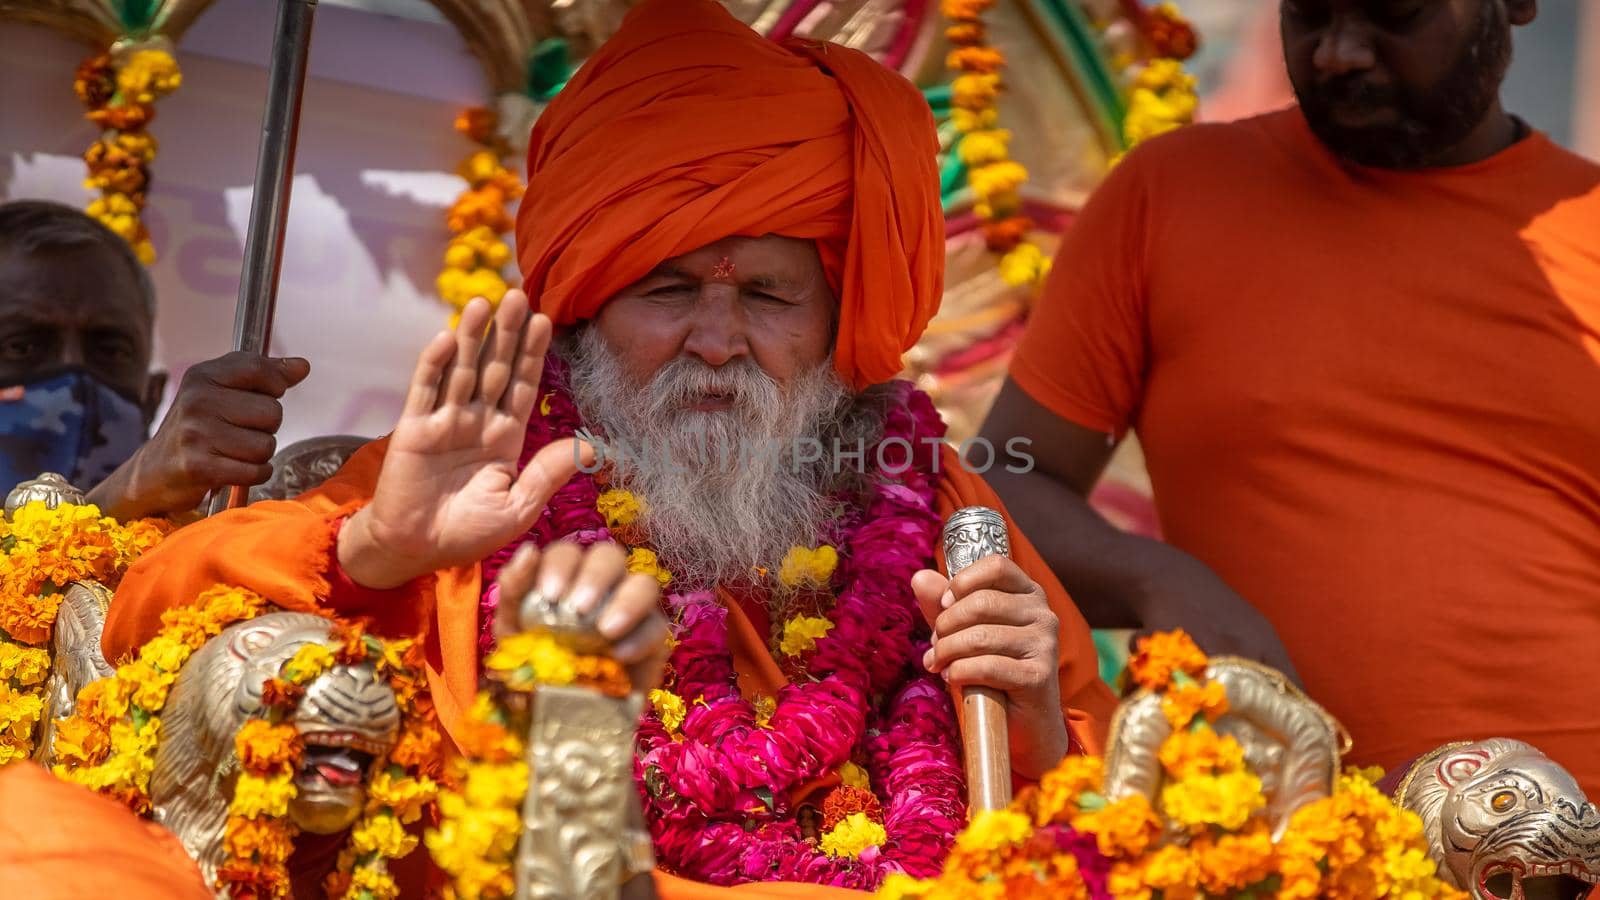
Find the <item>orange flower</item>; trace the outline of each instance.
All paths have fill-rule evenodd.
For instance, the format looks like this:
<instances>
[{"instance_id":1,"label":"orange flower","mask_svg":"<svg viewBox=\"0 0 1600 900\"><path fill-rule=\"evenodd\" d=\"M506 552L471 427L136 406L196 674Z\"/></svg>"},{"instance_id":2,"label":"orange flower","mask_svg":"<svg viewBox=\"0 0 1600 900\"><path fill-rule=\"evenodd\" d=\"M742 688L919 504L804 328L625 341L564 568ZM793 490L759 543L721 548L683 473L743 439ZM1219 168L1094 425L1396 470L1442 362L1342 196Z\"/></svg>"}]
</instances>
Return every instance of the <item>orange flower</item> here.
<instances>
[{"instance_id":1,"label":"orange flower","mask_svg":"<svg viewBox=\"0 0 1600 900\"><path fill-rule=\"evenodd\" d=\"M112 59L108 53L90 57L81 63L75 74L74 85L75 92L82 102L91 109L97 108L109 102L116 90L115 69Z\"/></svg>"},{"instance_id":2,"label":"orange flower","mask_svg":"<svg viewBox=\"0 0 1600 900\"><path fill-rule=\"evenodd\" d=\"M266 818L249 818L230 816L224 832L224 844L228 853L236 860L254 862L260 865L280 864L287 861L293 850L292 836L282 824Z\"/></svg>"},{"instance_id":3,"label":"orange flower","mask_svg":"<svg viewBox=\"0 0 1600 900\"><path fill-rule=\"evenodd\" d=\"M490 109L479 107L463 110L456 118L454 124L455 129L476 143L481 144L488 143L493 136L498 125L498 117L496 112Z\"/></svg>"},{"instance_id":4,"label":"orange flower","mask_svg":"<svg viewBox=\"0 0 1600 900\"><path fill-rule=\"evenodd\" d=\"M35 645L42 644L49 640L60 601L59 594L44 598L36 593L13 594L14 601L0 605L0 628L20 643Z\"/></svg>"},{"instance_id":5,"label":"orange flower","mask_svg":"<svg viewBox=\"0 0 1600 900\"><path fill-rule=\"evenodd\" d=\"M881 805L878 799L870 790L846 786L839 786L830 791L824 801L823 810L824 816L822 831L829 831L853 814L864 813L870 820L881 824L884 820Z\"/></svg>"},{"instance_id":6,"label":"orange flower","mask_svg":"<svg viewBox=\"0 0 1600 900\"><path fill-rule=\"evenodd\" d=\"M1143 854L1161 834L1161 824L1147 798L1141 794L1134 794L1093 812L1079 814L1073 817L1070 827L1081 833L1095 834L1099 851L1109 858L1132 858Z\"/></svg>"},{"instance_id":7,"label":"orange flower","mask_svg":"<svg viewBox=\"0 0 1600 900\"><path fill-rule=\"evenodd\" d=\"M433 721L409 722L407 728L403 731L390 757L393 762L434 778L438 778L443 769L442 734Z\"/></svg>"},{"instance_id":8,"label":"orange flower","mask_svg":"<svg viewBox=\"0 0 1600 900\"><path fill-rule=\"evenodd\" d=\"M506 207L507 197L499 187L490 185L480 188L469 189L458 198L447 213L447 224L452 231L463 232L476 227L487 227L497 233L510 232L514 223Z\"/></svg>"},{"instance_id":9,"label":"orange flower","mask_svg":"<svg viewBox=\"0 0 1600 900\"><path fill-rule=\"evenodd\" d=\"M956 71L980 73L994 73L1003 67L1006 61L1002 52L990 46L963 46L951 51L946 58L947 67Z\"/></svg>"},{"instance_id":10,"label":"orange flower","mask_svg":"<svg viewBox=\"0 0 1600 900\"><path fill-rule=\"evenodd\" d=\"M941 11L946 18L957 20L967 20L978 19L984 13L993 7L995 0L941 0Z\"/></svg>"},{"instance_id":11,"label":"orange flower","mask_svg":"<svg viewBox=\"0 0 1600 900\"><path fill-rule=\"evenodd\" d=\"M147 127L153 119L155 114L153 106L134 104L129 105L101 107L90 111L86 118L103 128L120 131L136 131Z\"/></svg>"},{"instance_id":12,"label":"orange flower","mask_svg":"<svg viewBox=\"0 0 1600 900\"><path fill-rule=\"evenodd\" d=\"M1175 779L1181 780L1196 776L1236 773L1244 770L1243 747L1231 736L1221 735L1208 727L1193 731L1179 731L1172 734L1159 748L1158 757L1169 775Z\"/></svg>"},{"instance_id":13,"label":"orange flower","mask_svg":"<svg viewBox=\"0 0 1600 900\"><path fill-rule=\"evenodd\" d=\"M1169 689L1162 698L1161 706L1166 718L1175 730L1186 729L1197 715L1203 715L1205 722L1214 722L1229 709L1225 687L1219 682L1209 681L1202 684L1190 684Z\"/></svg>"},{"instance_id":14,"label":"orange flower","mask_svg":"<svg viewBox=\"0 0 1600 900\"><path fill-rule=\"evenodd\" d=\"M55 736L55 752L59 760L86 766L102 763L111 749L109 737L105 729L83 717L75 716L57 722Z\"/></svg>"},{"instance_id":15,"label":"orange flower","mask_svg":"<svg viewBox=\"0 0 1600 900\"><path fill-rule=\"evenodd\" d=\"M365 641L366 627L363 621L339 622L330 636L338 645L335 651L335 659L339 664L351 666L359 665L367 660L367 647Z\"/></svg>"},{"instance_id":16,"label":"orange flower","mask_svg":"<svg viewBox=\"0 0 1600 900\"><path fill-rule=\"evenodd\" d=\"M281 678L273 677L265 680L262 687L262 701L266 706L278 708L291 708L297 705L306 692L304 687Z\"/></svg>"},{"instance_id":17,"label":"orange flower","mask_svg":"<svg viewBox=\"0 0 1600 900\"><path fill-rule=\"evenodd\" d=\"M1183 60L1190 58L1197 50L1199 41L1193 26L1179 14L1175 6L1162 4L1149 11L1149 15L1144 24L1149 38L1157 56Z\"/></svg>"},{"instance_id":18,"label":"orange flower","mask_svg":"<svg viewBox=\"0 0 1600 900\"><path fill-rule=\"evenodd\" d=\"M945 29L945 36L950 43L957 46L969 46L982 44L986 40L985 27L980 22L960 22Z\"/></svg>"},{"instance_id":19,"label":"orange flower","mask_svg":"<svg viewBox=\"0 0 1600 900\"><path fill-rule=\"evenodd\" d=\"M609 657L591 656L579 656L575 658L576 684L590 688L606 696L621 698L628 695L632 688L631 680L623 667L615 660Z\"/></svg>"},{"instance_id":20,"label":"orange flower","mask_svg":"<svg viewBox=\"0 0 1600 900\"><path fill-rule=\"evenodd\" d=\"M303 752L303 746L296 728L291 724L275 725L262 719L250 719L236 733L235 745L240 761L247 771L261 774L280 771L282 766L297 767Z\"/></svg>"},{"instance_id":21,"label":"orange flower","mask_svg":"<svg viewBox=\"0 0 1600 900\"><path fill-rule=\"evenodd\" d=\"M1128 671L1139 685L1151 690L1165 690L1175 674L1180 672L1197 679L1203 676L1208 662L1207 657L1185 632L1179 629L1171 632L1161 632L1140 639L1137 650L1128 663Z\"/></svg>"},{"instance_id":22,"label":"orange flower","mask_svg":"<svg viewBox=\"0 0 1600 900\"><path fill-rule=\"evenodd\" d=\"M1025 215L1013 215L996 221L982 223L982 230L988 250L995 253L1005 253L1015 248L1033 227L1033 222Z\"/></svg>"}]
</instances>

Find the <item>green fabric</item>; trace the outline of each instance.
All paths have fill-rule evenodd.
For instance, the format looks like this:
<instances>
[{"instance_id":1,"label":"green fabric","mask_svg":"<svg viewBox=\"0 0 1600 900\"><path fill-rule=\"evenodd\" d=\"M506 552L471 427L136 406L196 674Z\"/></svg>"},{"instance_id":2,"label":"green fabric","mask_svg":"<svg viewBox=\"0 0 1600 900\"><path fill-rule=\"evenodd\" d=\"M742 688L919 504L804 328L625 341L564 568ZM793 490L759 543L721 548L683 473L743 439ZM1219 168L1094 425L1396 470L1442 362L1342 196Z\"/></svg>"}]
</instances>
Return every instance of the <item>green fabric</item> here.
<instances>
[{"instance_id":1,"label":"green fabric","mask_svg":"<svg viewBox=\"0 0 1600 900\"><path fill-rule=\"evenodd\" d=\"M1132 630L1126 629L1097 629L1092 631L1092 638L1098 652L1100 677L1114 690L1118 690L1122 674L1126 668L1129 655L1128 648Z\"/></svg>"},{"instance_id":2,"label":"green fabric","mask_svg":"<svg viewBox=\"0 0 1600 900\"><path fill-rule=\"evenodd\" d=\"M570 48L564 39L555 38L542 41L530 54L528 69L527 92L530 97L539 101L547 101L555 96L565 85L575 71L571 61Z\"/></svg>"},{"instance_id":3,"label":"green fabric","mask_svg":"<svg viewBox=\"0 0 1600 900\"><path fill-rule=\"evenodd\" d=\"M137 32L148 28L159 6L159 0L113 0L113 10L126 33Z\"/></svg>"}]
</instances>

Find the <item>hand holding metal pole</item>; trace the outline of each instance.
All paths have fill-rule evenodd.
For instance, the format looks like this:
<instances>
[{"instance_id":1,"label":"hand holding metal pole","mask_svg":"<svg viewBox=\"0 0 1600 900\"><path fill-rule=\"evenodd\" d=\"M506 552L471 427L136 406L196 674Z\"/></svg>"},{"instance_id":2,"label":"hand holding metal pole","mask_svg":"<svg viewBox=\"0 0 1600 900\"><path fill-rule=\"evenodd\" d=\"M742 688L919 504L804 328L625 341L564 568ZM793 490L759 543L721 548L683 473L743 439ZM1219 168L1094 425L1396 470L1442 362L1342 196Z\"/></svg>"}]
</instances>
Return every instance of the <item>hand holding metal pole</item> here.
<instances>
[{"instance_id":1,"label":"hand holding metal pole","mask_svg":"<svg viewBox=\"0 0 1600 900\"><path fill-rule=\"evenodd\" d=\"M302 98L317 0L280 0L268 80L266 105L235 320L234 350L266 355L270 341L285 235ZM207 506L212 512L247 504L249 486L232 486L223 497L213 496Z\"/></svg>"},{"instance_id":2,"label":"hand holding metal pole","mask_svg":"<svg viewBox=\"0 0 1600 900\"><path fill-rule=\"evenodd\" d=\"M1005 809L1011 801L1011 776L1005 694L994 688L970 686L962 689L962 735L970 811ZM1004 518L996 511L986 507L974 506L961 509L952 514L944 526L943 537L947 573L952 580L959 572L980 559L991 555L1010 556L1009 534Z\"/></svg>"}]
</instances>

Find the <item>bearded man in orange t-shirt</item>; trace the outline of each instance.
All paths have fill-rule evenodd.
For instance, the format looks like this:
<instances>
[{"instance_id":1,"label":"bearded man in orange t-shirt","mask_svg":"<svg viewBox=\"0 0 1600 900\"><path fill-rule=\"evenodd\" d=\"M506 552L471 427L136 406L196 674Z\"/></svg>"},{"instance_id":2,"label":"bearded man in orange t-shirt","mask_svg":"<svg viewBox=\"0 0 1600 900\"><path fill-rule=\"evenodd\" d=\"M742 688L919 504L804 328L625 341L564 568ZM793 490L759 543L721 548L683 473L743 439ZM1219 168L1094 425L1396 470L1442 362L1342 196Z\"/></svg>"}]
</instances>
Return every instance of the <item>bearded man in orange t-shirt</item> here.
<instances>
[{"instance_id":1,"label":"bearded man in orange t-shirt","mask_svg":"<svg viewBox=\"0 0 1600 900\"><path fill-rule=\"evenodd\" d=\"M1007 696L1013 772L1036 780L1068 754L1097 751L1114 699L1099 677L1086 624L1023 536L1014 535L1012 558L986 557L949 580L940 571L939 520L962 506L1000 504L978 477L960 469L930 401L893 377L941 298L944 248L932 114L912 84L853 49L807 41L769 43L710 0L647 0L542 113L530 139L528 191L515 228L526 293L510 292L495 313L479 299L422 351L400 421L390 436L363 449L330 482L298 499L231 511L175 533L126 574L102 638L107 658L117 659L154 635L161 611L216 583L243 585L282 605L370 618L377 634L425 636L429 685L445 731L459 734L500 605L520 602L531 586L586 616L641 673L673 634L671 665L639 732L640 790L667 898L714 897L736 884L740 895L826 897L834 889L874 889L889 872L933 873L966 817L952 688L981 684ZM609 466L596 473L575 454L574 438L600 434ZM302 843L292 864L299 883L316 880L311 848Z\"/></svg>"},{"instance_id":2,"label":"bearded man in orange t-shirt","mask_svg":"<svg viewBox=\"0 0 1600 900\"><path fill-rule=\"evenodd\" d=\"M1502 735L1530 741L1573 770L1592 797L1600 792L1600 696L1592 664L1600 638L1600 167L1559 148L1502 108L1498 92L1510 60L1512 27L1534 19L1534 0L1284 0L1280 15L1286 59L1299 106L1237 123L1187 127L1138 148L1114 169L1073 225L988 423L989 440L1030 437L1038 468L1027 474L996 473L993 482L1095 626L1189 629L1210 652L1248 655L1291 672L1353 732L1355 761L1393 766L1447 741ZM1139 432L1167 545L1119 533L1094 516L1082 499L1127 430Z\"/></svg>"}]
</instances>

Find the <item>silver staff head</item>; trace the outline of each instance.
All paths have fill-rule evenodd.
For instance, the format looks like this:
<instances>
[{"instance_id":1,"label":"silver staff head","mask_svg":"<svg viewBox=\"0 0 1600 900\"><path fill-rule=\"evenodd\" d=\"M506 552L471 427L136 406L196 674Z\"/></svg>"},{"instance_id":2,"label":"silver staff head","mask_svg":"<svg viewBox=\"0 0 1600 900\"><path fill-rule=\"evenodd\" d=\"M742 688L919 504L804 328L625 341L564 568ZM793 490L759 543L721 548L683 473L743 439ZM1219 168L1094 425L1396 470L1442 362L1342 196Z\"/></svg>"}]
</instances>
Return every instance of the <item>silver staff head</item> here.
<instances>
[{"instance_id":1,"label":"silver staff head","mask_svg":"<svg viewBox=\"0 0 1600 900\"><path fill-rule=\"evenodd\" d=\"M948 575L952 577L978 560L991 555L1010 556L1009 534L1004 518L995 510L981 506L969 506L956 511L948 519L943 530L943 541Z\"/></svg>"}]
</instances>

